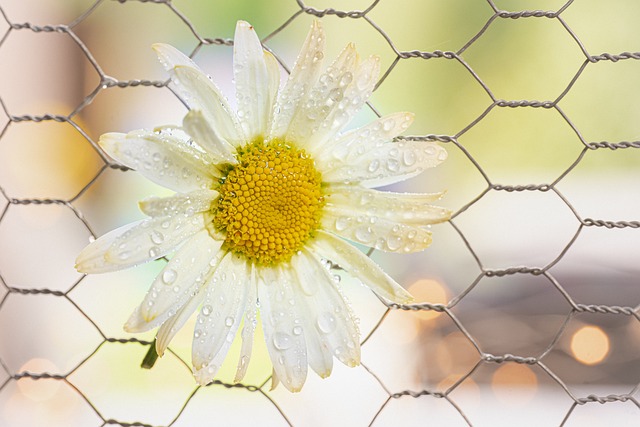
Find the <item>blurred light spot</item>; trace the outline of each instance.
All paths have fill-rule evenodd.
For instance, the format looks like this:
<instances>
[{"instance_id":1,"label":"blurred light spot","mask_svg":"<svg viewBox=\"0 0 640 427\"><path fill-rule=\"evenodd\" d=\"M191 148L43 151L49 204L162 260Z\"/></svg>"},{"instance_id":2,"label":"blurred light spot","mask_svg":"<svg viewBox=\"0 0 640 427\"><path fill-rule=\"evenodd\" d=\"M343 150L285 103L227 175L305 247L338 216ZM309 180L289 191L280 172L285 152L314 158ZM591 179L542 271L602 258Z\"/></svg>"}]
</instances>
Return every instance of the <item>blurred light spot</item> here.
<instances>
[{"instance_id":1,"label":"blurred light spot","mask_svg":"<svg viewBox=\"0 0 640 427\"><path fill-rule=\"evenodd\" d=\"M530 367L526 365L514 363L508 363L499 367L494 373L492 377L492 388L494 393L498 399L505 403L519 405L528 403L534 396L537 390L538 383L536 375Z\"/></svg>"},{"instance_id":2,"label":"blurred light spot","mask_svg":"<svg viewBox=\"0 0 640 427\"><path fill-rule=\"evenodd\" d=\"M446 304L449 298L447 290L443 284L436 280L430 279L420 279L412 284L408 289L410 293L414 296L416 303L424 302L432 304ZM412 312L415 316L421 320L427 321L439 317L442 313L430 310L421 310Z\"/></svg>"},{"instance_id":3,"label":"blurred light spot","mask_svg":"<svg viewBox=\"0 0 640 427\"><path fill-rule=\"evenodd\" d=\"M580 362L587 365L593 365L602 362L608 354L610 349L610 344L609 339L605 332L600 328L595 326L583 326L572 335L570 347L575 358Z\"/></svg>"},{"instance_id":4,"label":"blurred light spot","mask_svg":"<svg viewBox=\"0 0 640 427\"><path fill-rule=\"evenodd\" d=\"M60 388L61 384L60 380L48 379L40 379L36 380L28 377L17 380L17 387L24 396L34 401L40 402L50 399L56 395ZM34 374L41 374L46 373L51 374L55 374L59 372L57 366L47 359L33 358L20 367L20 372L28 372Z\"/></svg>"}]
</instances>

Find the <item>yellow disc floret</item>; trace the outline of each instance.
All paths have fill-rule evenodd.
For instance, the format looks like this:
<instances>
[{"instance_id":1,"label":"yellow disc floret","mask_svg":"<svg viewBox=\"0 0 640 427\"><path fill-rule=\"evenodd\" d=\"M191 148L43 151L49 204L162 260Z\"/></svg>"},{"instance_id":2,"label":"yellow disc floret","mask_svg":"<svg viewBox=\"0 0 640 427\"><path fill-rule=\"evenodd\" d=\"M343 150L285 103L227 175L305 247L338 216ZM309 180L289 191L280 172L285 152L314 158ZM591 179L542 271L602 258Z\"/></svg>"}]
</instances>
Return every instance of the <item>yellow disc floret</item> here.
<instances>
[{"instance_id":1,"label":"yellow disc floret","mask_svg":"<svg viewBox=\"0 0 640 427\"><path fill-rule=\"evenodd\" d=\"M293 254L301 248L318 227L323 200L320 174L316 171L313 161L304 151L280 140L265 142L259 139L238 150L237 159L239 163L231 167L217 190L220 194L217 202L212 209L213 224L217 230L226 234L225 245L230 250L260 264L267 265L289 260Z\"/></svg>"}]
</instances>

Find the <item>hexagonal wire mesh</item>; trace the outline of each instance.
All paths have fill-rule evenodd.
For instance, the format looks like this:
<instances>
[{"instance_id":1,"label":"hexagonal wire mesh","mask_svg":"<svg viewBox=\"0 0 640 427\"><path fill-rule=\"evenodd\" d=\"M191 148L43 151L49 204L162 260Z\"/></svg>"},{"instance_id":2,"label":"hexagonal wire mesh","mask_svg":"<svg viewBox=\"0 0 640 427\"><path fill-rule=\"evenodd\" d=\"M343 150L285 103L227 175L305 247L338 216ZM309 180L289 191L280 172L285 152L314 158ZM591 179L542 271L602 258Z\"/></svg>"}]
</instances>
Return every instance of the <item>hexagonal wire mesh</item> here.
<instances>
[{"instance_id":1,"label":"hexagonal wire mesh","mask_svg":"<svg viewBox=\"0 0 640 427\"><path fill-rule=\"evenodd\" d=\"M576 425L639 425L640 337L637 272L640 155L637 137L640 87L637 82L639 53L631 51L640 38L636 23L640 10L636 2L556 1L550 10L535 10L541 2L376 0L349 2L349 11L327 1L217 2L199 3L175 0L37 2L1 1L0 92L4 122L0 142L0 424L10 426L54 425L191 426L215 422L225 425L407 425ZM435 244L424 253L400 257L377 253L371 255L417 296L418 304L386 307L365 290L346 282L345 289L362 318L363 366L352 370L337 368L332 378L323 382L310 377L302 393L295 395L266 386L270 371L264 349L256 355L245 383L233 384L224 368L214 384L200 389L192 380L188 361L189 333L177 337L169 353L151 371L138 368L153 335L127 335L119 327L162 263L98 277L79 276L72 268L75 254L93 237L137 217L135 200L159 190L107 157L94 142L101 133L177 122L185 109L168 87L147 45L164 40L191 54L206 70L229 80L231 33L236 19L251 20L286 71L313 16L326 25L330 54L354 39L363 54L380 54L386 67L361 122L392 111L411 110L418 114L411 138L441 141L451 157L440 169L398 187L415 191L450 189L445 202L456 212L448 223L434 226Z\"/></svg>"}]
</instances>

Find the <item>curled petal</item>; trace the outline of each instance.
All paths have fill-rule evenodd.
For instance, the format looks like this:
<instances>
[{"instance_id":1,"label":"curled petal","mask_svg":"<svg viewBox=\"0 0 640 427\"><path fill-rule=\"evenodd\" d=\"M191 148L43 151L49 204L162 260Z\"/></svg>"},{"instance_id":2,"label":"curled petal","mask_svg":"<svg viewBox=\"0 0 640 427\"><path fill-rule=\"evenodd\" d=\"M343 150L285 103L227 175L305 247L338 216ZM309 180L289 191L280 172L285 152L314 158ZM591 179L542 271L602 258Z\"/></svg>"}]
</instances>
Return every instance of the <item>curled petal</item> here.
<instances>
[{"instance_id":1,"label":"curled petal","mask_svg":"<svg viewBox=\"0 0 640 427\"><path fill-rule=\"evenodd\" d=\"M125 330L129 332L143 332L159 326L170 318L175 316L181 308L197 295L204 284L218 256L222 242L213 239L206 230L202 230L188 241L171 259L162 271L156 278L141 304L137 307L125 325Z\"/></svg>"},{"instance_id":2,"label":"curled petal","mask_svg":"<svg viewBox=\"0 0 640 427\"><path fill-rule=\"evenodd\" d=\"M202 307L197 318L192 348L192 361L194 369L194 374L199 384L206 385L212 381L227 353L241 322L246 307L248 290L251 285L248 266L245 260L231 253L227 253L222 260L206 284L206 289Z\"/></svg>"},{"instance_id":3,"label":"curled petal","mask_svg":"<svg viewBox=\"0 0 640 427\"><path fill-rule=\"evenodd\" d=\"M169 344L175 335L184 325L202 302L204 298L204 287L202 287L193 298L189 299L177 312L174 316L170 317L167 321L162 324L158 330L156 337L156 352L161 357L163 355Z\"/></svg>"},{"instance_id":4,"label":"curled petal","mask_svg":"<svg viewBox=\"0 0 640 427\"><path fill-rule=\"evenodd\" d=\"M213 190L199 190L185 194L179 193L169 197L162 198L153 196L146 198L139 202L139 207L144 214L151 217L157 217L177 215L193 216L194 214L206 211L210 209L213 202L218 195L218 192Z\"/></svg>"},{"instance_id":5,"label":"curled petal","mask_svg":"<svg viewBox=\"0 0 640 427\"><path fill-rule=\"evenodd\" d=\"M309 245L313 254L336 263L348 272L351 276L360 280L377 294L382 297L390 301L398 303L408 303L414 299L409 293L390 277L372 260L356 248L337 237L323 231L318 231L316 237Z\"/></svg>"},{"instance_id":6,"label":"curled petal","mask_svg":"<svg viewBox=\"0 0 640 427\"><path fill-rule=\"evenodd\" d=\"M193 110L200 110L220 138L235 146L243 144L247 140L243 132L237 117L231 108L228 102L214 83L199 69L188 66L176 66L173 70L176 79L184 89L187 104Z\"/></svg>"},{"instance_id":7,"label":"curled petal","mask_svg":"<svg viewBox=\"0 0 640 427\"><path fill-rule=\"evenodd\" d=\"M206 155L189 145L190 138L183 132L176 129L160 128L154 131L140 130L131 132L127 134L117 133L108 133L101 136L99 143L109 155L125 166L134 169L153 182L178 192L187 192L195 190L209 188L215 178L212 173L217 171Z\"/></svg>"},{"instance_id":8,"label":"curled petal","mask_svg":"<svg viewBox=\"0 0 640 427\"><path fill-rule=\"evenodd\" d=\"M221 138L212 126L211 122L207 120L205 116L201 110L191 110L183 120L183 126L189 135L193 137L196 142L220 163L224 162L234 164L237 162L233 154L235 150L232 145L228 143L225 139Z\"/></svg>"}]
</instances>

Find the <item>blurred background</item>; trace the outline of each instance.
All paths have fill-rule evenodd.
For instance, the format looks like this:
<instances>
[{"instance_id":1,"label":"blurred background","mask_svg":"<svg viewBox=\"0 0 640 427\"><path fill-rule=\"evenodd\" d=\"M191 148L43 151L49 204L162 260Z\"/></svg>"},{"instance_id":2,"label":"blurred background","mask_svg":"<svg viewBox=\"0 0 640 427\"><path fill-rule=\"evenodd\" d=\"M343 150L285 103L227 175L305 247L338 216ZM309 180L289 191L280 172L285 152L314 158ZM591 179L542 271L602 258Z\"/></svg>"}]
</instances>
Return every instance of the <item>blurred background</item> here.
<instances>
[{"instance_id":1,"label":"blurred background","mask_svg":"<svg viewBox=\"0 0 640 427\"><path fill-rule=\"evenodd\" d=\"M556 426L639 425L640 343L638 257L640 250L640 62L640 3L635 1L475 0L347 0L191 1L0 0L0 283L0 425L4 427L136 425L395 426ZM122 272L84 277L73 269L75 256L93 237L142 217L136 202L149 195L167 195L166 190L114 165L94 144L102 133L181 123L187 108L163 83L167 77L149 46L154 42L170 43L190 56L212 76L233 103L231 48L215 40L232 38L236 19L251 21L266 44L287 67L293 63L314 15L320 16L327 33L327 58L334 57L349 42L355 42L361 56L380 55L384 75L370 102L350 126L357 127L390 112L411 111L417 114L410 136L440 139L450 158L439 167L392 188L396 191L448 191L441 204L456 212L451 222L433 226L434 244L422 253L401 256L375 252L372 257L417 297L416 310L388 310L371 292L345 276L341 282L361 322L363 366L351 369L336 365L334 375L323 381L311 373L302 392L292 396L283 387L269 392L270 363L259 336L246 380L240 387L230 388L239 349L235 344L216 384L198 389L189 369L193 321L175 338L170 352L149 371L139 367L148 347L129 338L152 341L154 334L130 335L121 327L163 265L163 260ZM447 305L447 313L429 309L431 303Z\"/></svg>"}]
</instances>

